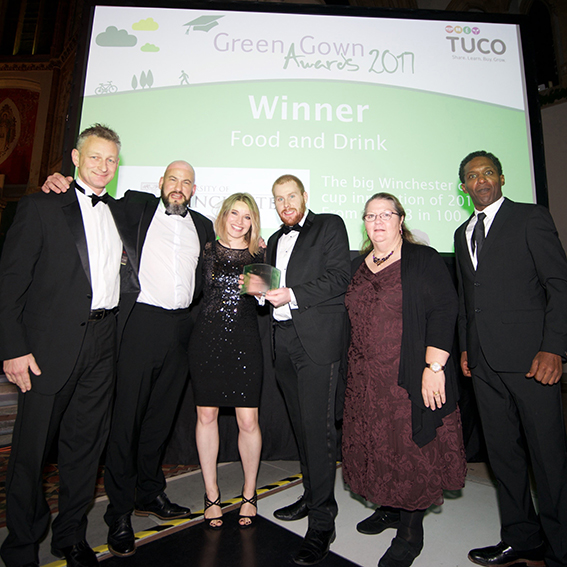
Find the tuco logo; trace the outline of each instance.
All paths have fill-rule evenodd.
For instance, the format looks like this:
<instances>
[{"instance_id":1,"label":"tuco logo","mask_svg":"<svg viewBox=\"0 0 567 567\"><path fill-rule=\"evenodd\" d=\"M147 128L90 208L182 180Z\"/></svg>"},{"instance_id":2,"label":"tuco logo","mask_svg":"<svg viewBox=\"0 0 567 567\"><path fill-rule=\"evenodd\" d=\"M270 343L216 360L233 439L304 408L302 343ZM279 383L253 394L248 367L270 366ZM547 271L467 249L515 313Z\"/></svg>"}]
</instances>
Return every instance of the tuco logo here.
<instances>
[{"instance_id":1,"label":"tuco logo","mask_svg":"<svg viewBox=\"0 0 567 567\"><path fill-rule=\"evenodd\" d=\"M456 25L458 26L447 25L445 28L446 33L467 34L471 34L476 35L480 34L480 29L476 26L472 28L468 26L463 27Z\"/></svg>"}]
</instances>

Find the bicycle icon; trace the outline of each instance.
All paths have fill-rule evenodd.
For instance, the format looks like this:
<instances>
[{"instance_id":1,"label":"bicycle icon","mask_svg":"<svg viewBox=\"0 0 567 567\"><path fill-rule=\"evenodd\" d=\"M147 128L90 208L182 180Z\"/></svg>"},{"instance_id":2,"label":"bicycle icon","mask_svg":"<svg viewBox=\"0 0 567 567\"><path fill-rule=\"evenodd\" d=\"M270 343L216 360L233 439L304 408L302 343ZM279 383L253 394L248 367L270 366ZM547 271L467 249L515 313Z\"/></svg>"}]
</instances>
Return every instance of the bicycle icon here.
<instances>
[{"instance_id":1,"label":"bicycle icon","mask_svg":"<svg viewBox=\"0 0 567 567\"><path fill-rule=\"evenodd\" d=\"M115 93L119 90L118 89L116 85L112 84L112 81L108 81L107 83L100 83L98 87L95 90L95 94L98 95L104 94Z\"/></svg>"}]
</instances>

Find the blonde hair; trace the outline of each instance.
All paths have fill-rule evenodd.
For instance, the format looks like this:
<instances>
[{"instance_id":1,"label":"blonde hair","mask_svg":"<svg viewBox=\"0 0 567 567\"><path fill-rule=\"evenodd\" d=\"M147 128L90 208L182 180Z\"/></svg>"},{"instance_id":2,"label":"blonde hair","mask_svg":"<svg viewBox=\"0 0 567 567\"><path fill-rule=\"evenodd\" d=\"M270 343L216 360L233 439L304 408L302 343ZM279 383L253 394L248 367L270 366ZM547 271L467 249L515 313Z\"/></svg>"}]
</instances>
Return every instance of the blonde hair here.
<instances>
[{"instance_id":1,"label":"blonde hair","mask_svg":"<svg viewBox=\"0 0 567 567\"><path fill-rule=\"evenodd\" d=\"M76 142L75 148L80 152L87 138L91 136L95 136L114 143L117 146L119 153L121 149L121 142L117 133L107 126L97 123L82 131L79 135Z\"/></svg>"},{"instance_id":2,"label":"blonde hair","mask_svg":"<svg viewBox=\"0 0 567 567\"><path fill-rule=\"evenodd\" d=\"M260 249L259 245L260 233L260 213L255 199L249 193L236 193L224 199L214 224L215 232L220 240L227 241L226 224L226 220L229 213L237 202L241 202L245 204L250 211L251 219L251 227L245 237L250 254L254 256L258 253Z\"/></svg>"}]
</instances>

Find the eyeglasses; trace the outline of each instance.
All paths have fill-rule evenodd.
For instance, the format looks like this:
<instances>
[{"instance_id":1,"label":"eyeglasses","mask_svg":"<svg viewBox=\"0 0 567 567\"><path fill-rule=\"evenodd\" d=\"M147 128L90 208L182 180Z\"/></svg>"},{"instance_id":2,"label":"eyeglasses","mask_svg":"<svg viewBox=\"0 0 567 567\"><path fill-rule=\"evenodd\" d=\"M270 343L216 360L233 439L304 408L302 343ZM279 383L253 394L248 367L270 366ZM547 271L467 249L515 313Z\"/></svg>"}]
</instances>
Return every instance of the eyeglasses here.
<instances>
[{"instance_id":1,"label":"eyeglasses","mask_svg":"<svg viewBox=\"0 0 567 567\"><path fill-rule=\"evenodd\" d=\"M401 216L400 214L393 212L387 211L378 214L372 213L368 213L363 216L363 220L370 223L376 221L378 218L384 222L389 222L392 218L393 215Z\"/></svg>"}]
</instances>

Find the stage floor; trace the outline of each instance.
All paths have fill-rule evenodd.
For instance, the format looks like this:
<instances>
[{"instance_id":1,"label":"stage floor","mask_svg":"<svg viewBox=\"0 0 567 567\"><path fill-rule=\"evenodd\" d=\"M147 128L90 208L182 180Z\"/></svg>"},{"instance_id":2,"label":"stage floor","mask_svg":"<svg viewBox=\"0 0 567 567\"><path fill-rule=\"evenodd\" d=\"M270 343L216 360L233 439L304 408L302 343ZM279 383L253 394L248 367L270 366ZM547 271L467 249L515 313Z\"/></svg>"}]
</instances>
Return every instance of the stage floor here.
<instances>
[{"instance_id":1,"label":"stage floor","mask_svg":"<svg viewBox=\"0 0 567 567\"><path fill-rule=\"evenodd\" d=\"M107 529L102 518L107 503L105 497L98 498L89 515L88 541L98 552L102 566L147 567L156 565L203 567L274 567L295 565L292 560L307 529L307 519L294 522L281 522L272 517L273 510L295 501L302 493L298 462L262 462L258 484L262 489L259 501L259 513L262 517L254 529L240 530L237 526L237 500L242 484L240 463L221 464L219 468L219 478L226 517L225 527L219 533L205 530L202 523L202 502L203 486L199 471L169 479L167 492L171 500L190 507L195 513L192 519L159 524L150 518L133 517L133 526L139 540L137 553L129 558L118 559L109 554L106 545ZM494 486L484 465L474 464L469 466L466 487L459 493L449 494L443 507L431 507L424 521L425 541L423 552L414 562L415 567L458 567L471 565L466 556L471 548L494 544L499 541L499 520ZM395 534L391 529L377 536L360 535L355 528L356 524L374 511L344 486L340 467L337 471L336 495L339 506L337 521L337 539L331 547L332 553L321 563L321 567L348 567L354 565L374 567L385 552ZM50 554L49 536L41 545L40 556L41 564L56 567L64 566L66 562L57 560ZM6 536L4 528L0 533L0 540Z\"/></svg>"}]
</instances>

